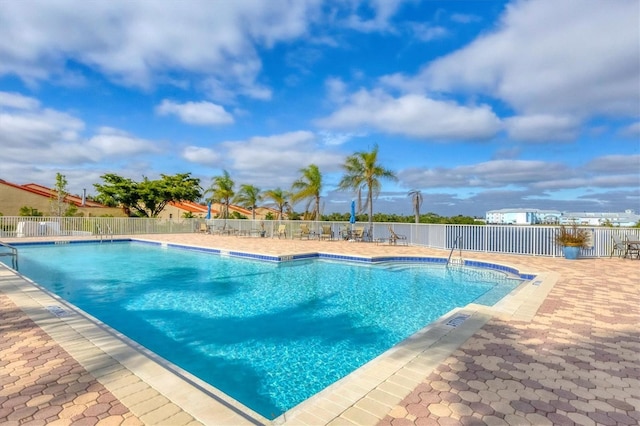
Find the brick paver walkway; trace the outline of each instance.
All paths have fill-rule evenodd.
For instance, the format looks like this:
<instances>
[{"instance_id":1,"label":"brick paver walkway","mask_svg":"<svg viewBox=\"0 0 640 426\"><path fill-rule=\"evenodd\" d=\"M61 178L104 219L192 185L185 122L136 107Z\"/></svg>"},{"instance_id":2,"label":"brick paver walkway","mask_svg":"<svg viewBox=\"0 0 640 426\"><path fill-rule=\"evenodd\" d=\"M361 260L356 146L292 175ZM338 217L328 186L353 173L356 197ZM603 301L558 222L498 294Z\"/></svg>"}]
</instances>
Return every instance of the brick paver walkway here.
<instances>
[{"instance_id":1,"label":"brick paver walkway","mask_svg":"<svg viewBox=\"0 0 640 426\"><path fill-rule=\"evenodd\" d=\"M455 352L380 422L379 426L430 425L622 425L637 425L640 418L640 276L629 260L624 264L613 258L611 262L597 261L598 271L590 261L578 261L570 273L565 272L530 323L493 319Z\"/></svg>"},{"instance_id":2,"label":"brick paver walkway","mask_svg":"<svg viewBox=\"0 0 640 426\"><path fill-rule=\"evenodd\" d=\"M139 420L76 361L31 320L4 294L0 293L0 423L5 426L18 425L110 425L138 425L142 424Z\"/></svg>"}]
</instances>

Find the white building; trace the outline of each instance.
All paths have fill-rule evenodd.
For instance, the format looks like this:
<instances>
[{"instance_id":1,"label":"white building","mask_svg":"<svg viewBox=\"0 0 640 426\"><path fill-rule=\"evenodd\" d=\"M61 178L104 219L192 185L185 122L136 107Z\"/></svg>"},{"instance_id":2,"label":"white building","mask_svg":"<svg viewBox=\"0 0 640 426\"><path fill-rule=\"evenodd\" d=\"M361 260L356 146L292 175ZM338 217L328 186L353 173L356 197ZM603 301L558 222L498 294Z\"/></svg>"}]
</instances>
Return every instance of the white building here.
<instances>
[{"instance_id":1,"label":"white building","mask_svg":"<svg viewBox=\"0 0 640 426\"><path fill-rule=\"evenodd\" d=\"M596 226L602 226L627 227L633 226L640 222L640 215L636 214L633 210L627 210L623 212L563 212L552 210L528 209L517 208L515 209L505 209L493 210L486 212L486 224L493 224L525 225L544 224L572 224Z\"/></svg>"},{"instance_id":2,"label":"white building","mask_svg":"<svg viewBox=\"0 0 640 426\"><path fill-rule=\"evenodd\" d=\"M485 217L487 224L503 224L522 225L545 224L554 224L559 222L562 214L560 211L551 210L529 209L501 209L497 210L492 210L487 212Z\"/></svg>"},{"instance_id":3,"label":"white building","mask_svg":"<svg viewBox=\"0 0 640 426\"><path fill-rule=\"evenodd\" d=\"M636 225L640 220L640 215L636 214L633 210L627 210L623 212L565 212L560 219L560 224L574 224L583 225L602 226L607 225L617 227L628 227Z\"/></svg>"}]
</instances>

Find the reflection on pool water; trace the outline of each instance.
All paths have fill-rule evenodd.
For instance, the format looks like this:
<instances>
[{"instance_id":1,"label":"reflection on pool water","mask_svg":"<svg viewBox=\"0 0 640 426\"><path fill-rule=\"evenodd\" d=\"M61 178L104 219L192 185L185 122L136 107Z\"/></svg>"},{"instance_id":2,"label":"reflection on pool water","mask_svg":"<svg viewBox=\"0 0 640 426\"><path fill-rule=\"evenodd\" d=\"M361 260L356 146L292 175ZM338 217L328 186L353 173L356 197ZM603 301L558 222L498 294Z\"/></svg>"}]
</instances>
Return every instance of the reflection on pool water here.
<instances>
[{"instance_id":1,"label":"reflection on pool water","mask_svg":"<svg viewBox=\"0 0 640 426\"><path fill-rule=\"evenodd\" d=\"M24 246L20 248L21 273L149 349L229 395L267 418L274 418L356 369L451 310L472 303L494 304L520 284L521 280L490 270L406 262L371 264L315 259L276 263L132 242L106 244L79 244Z\"/></svg>"}]
</instances>

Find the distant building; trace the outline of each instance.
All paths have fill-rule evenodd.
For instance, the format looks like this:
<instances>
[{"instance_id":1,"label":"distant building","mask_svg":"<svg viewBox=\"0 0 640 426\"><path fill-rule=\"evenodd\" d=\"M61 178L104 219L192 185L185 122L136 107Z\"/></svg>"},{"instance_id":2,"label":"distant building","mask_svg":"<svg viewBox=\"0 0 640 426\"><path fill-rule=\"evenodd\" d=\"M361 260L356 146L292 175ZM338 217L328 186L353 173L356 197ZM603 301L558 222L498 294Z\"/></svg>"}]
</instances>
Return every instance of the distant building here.
<instances>
[{"instance_id":1,"label":"distant building","mask_svg":"<svg viewBox=\"0 0 640 426\"><path fill-rule=\"evenodd\" d=\"M486 223L491 224L531 225L538 224L554 224L559 223L562 213L559 211L551 210L529 209L525 209L506 209L492 210L487 212L485 217Z\"/></svg>"},{"instance_id":2,"label":"distant building","mask_svg":"<svg viewBox=\"0 0 640 426\"><path fill-rule=\"evenodd\" d=\"M5 181L0 178L0 213L6 216L18 216L22 207L28 207L36 209L45 216L51 215L51 210L52 202L57 196L57 192L53 189L49 188L33 183L20 185ZM78 212L86 216L125 216L121 208L110 208L94 201L89 200L84 196L80 196L69 194L64 197L65 203L78 207Z\"/></svg>"},{"instance_id":3,"label":"distant building","mask_svg":"<svg viewBox=\"0 0 640 426\"><path fill-rule=\"evenodd\" d=\"M194 202L188 202L169 202L158 216L163 219L182 218L187 214L197 218L206 218L209 210L208 206ZM229 204L229 215L231 218L235 214L248 219L252 219L252 211L237 205ZM278 215L278 211L267 207L256 207L256 220L264 220L269 213L275 219ZM224 205L217 203L212 203L211 210L211 217L212 219L221 217L224 210Z\"/></svg>"},{"instance_id":4,"label":"distant building","mask_svg":"<svg viewBox=\"0 0 640 426\"><path fill-rule=\"evenodd\" d=\"M561 224L574 224L582 225L603 226L626 227L633 226L640 221L640 215L635 213L633 210L625 210L625 212L564 212L560 220Z\"/></svg>"},{"instance_id":5,"label":"distant building","mask_svg":"<svg viewBox=\"0 0 640 426\"><path fill-rule=\"evenodd\" d=\"M52 202L57 198L57 192L53 189L33 183L21 185L5 181L0 178L0 213L5 216L19 216L21 207L29 207L37 210L45 216L50 216ZM124 210L119 207L109 207L81 196L69 194L64 197L64 203L76 206L79 214L89 217L105 216L126 217ZM205 218L208 213L208 206L194 202L169 202L157 217L164 219L181 218L188 214L192 217ZM269 215L274 219L279 215L277 210L267 207L257 207L256 212L256 219L263 220ZM251 210L232 204L228 207L230 216L236 213L242 217L252 218ZM213 203L211 210L211 218L220 217L223 207L220 203Z\"/></svg>"},{"instance_id":6,"label":"distant building","mask_svg":"<svg viewBox=\"0 0 640 426\"><path fill-rule=\"evenodd\" d=\"M627 210L624 212L563 212L552 210L528 209L515 208L517 209L506 209L492 210L487 212L485 217L486 223L491 224L525 225L548 224L572 224L596 226L603 226L626 227L633 226L640 221L640 215L636 214L633 210Z\"/></svg>"}]
</instances>

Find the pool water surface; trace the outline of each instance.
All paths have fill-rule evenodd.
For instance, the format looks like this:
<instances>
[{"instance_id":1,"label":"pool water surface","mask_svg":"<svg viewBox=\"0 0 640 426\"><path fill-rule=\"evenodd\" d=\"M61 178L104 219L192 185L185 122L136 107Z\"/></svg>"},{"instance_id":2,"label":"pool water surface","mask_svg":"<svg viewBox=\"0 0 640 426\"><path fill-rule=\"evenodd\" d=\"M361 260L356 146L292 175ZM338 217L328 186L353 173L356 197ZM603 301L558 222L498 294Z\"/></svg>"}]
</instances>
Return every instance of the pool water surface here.
<instances>
[{"instance_id":1,"label":"pool water surface","mask_svg":"<svg viewBox=\"0 0 640 426\"><path fill-rule=\"evenodd\" d=\"M203 380L269 419L273 419L358 368L451 310L472 303L494 304L522 282L495 271L417 263L364 264L317 259L274 263L133 242L104 244L77 244L24 246L20 248L20 272L26 276L164 358Z\"/></svg>"}]
</instances>

